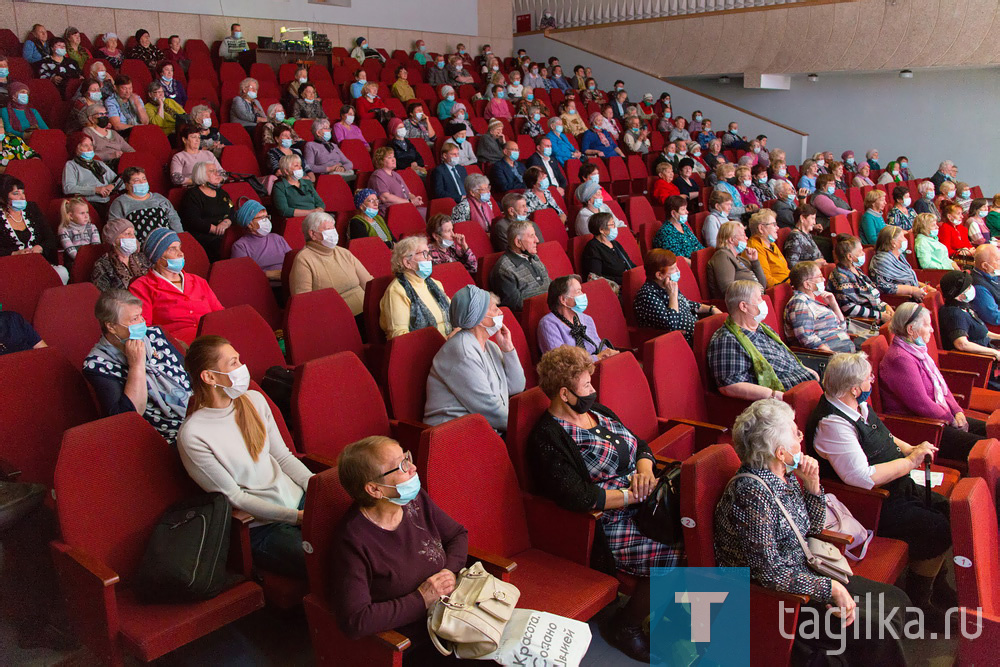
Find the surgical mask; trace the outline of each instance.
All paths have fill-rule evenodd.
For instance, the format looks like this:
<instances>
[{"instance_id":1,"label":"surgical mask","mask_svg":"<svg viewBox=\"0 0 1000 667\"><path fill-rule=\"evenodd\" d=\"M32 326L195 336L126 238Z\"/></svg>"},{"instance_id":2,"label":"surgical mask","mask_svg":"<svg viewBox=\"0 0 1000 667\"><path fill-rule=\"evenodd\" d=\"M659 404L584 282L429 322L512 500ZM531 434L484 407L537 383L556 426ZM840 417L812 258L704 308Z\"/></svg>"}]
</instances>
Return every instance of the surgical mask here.
<instances>
[{"instance_id":1,"label":"surgical mask","mask_svg":"<svg viewBox=\"0 0 1000 667\"><path fill-rule=\"evenodd\" d=\"M976 295L976 289L974 285L970 285L970 286L962 295L962 300L971 303L974 299Z\"/></svg>"},{"instance_id":2,"label":"surgical mask","mask_svg":"<svg viewBox=\"0 0 1000 667\"><path fill-rule=\"evenodd\" d=\"M464 113L458 112L455 116L456 121L461 122L465 120L466 116Z\"/></svg>"},{"instance_id":3,"label":"surgical mask","mask_svg":"<svg viewBox=\"0 0 1000 667\"><path fill-rule=\"evenodd\" d=\"M427 279L431 275L432 271L432 262L429 260L422 260L418 262L418 267L416 271L416 275L422 279Z\"/></svg>"},{"instance_id":4,"label":"surgical mask","mask_svg":"<svg viewBox=\"0 0 1000 667\"><path fill-rule=\"evenodd\" d=\"M679 281L681 276L681 272L680 271L676 271L668 275L669 280L673 282L677 282Z\"/></svg>"},{"instance_id":5,"label":"surgical mask","mask_svg":"<svg viewBox=\"0 0 1000 667\"><path fill-rule=\"evenodd\" d=\"M784 198L790 203L794 203L797 199L796 195L793 193L788 195Z\"/></svg>"},{"instance_id":6,"label":"surgical mask","mask_svg":"<svg viewBox=\"0 0 1000 667\"><path fill-rule=\"evenodd\" d=\"M415 113L415 118L418 122L419 121L423 120L424 116L424 113L419 111Z\"/></svg>"},{"instance_id":7,"label":"surgical mask","mask_svg":"<svg viewBox=\"0 0 1000 667\"><path fill-rule=\"evenodd\" d=\"M0 78L7 78L9 75L9 69L7 68L0 68Z\"/></svg>"},{"instance_id":8,"label":"surgical mask","mask_svg":"<svg viewBox=\"0 0 1000 667\"><path fill-rule=\"evenodd\" d=\"M300 84L305 84L308 80L308 78L306 77L299 77L298 80Z\"/></svg>"},{"instance_id":9,"label":"surgical mask","mask_svg":"<svg viewBox=\"0 0 1000 667\"><path fill-rule=\"evenodd\" d=\"M85 151L80 154L80 157L87 161L92 161L95 156L95 152L91 150L92 151Z\"/></svg>"},{"instance_id":10,"label":"surgical mask","mask_svg":"<svg viewBox=\"0 0 1000 667\"><path fill-rule=\"evenodd\" d=\"M460 162L460 158L456 156L449 159L448 162L449 165L454 167L459 166Z\"/></svg>"},{"instance_id":11,"label":"surgical mask","mask_svg":"<svg viewBox=\"0 0 1000 667\"><path fill-rule=\"evenodd\" d=\"M27 200L10 200L11 207L15 210L22 211L26 209L27 205Z\"/></svg>"},{"instance_id":12,"label":"surgical mask","mask_svg":"<svg viewBox=\"0 0 1000 667\"><path fill-rule=\"evenodd\" d=\"M18 103L22 105L27 105L29 101L29 97L27 93L21 92L17 96Z\"/></svg>"},{"instance_id":13,"label":"surgical mask","mask_svg":"<svg viewBox=\"0 0 1000 667\"><path fill-rule=\"evenodd\" d=\"M397 129L395 133L398 139L402 139L405 138L406 134L407 131L405 127L401 127Z\"/></svg>"},{"instance_id":14,"label":"surgical mask","mask_svg":"<svg viewBox=\"0 0 1000 667\"><path fill-rule=\"evenodd\" d=\"M323 140L328 142L332 139L332 135L331 131L327 130L323 132Z\"/></svg>"},{"instance_id":15,"label":"surgical mask","mask_svg":"<svg viewBox=\"0 0 1000 667\"><path fill-rule=\"evenodd\" d=\"M206 128L210 128L212 123L211 117L205 117L202 121L202 126Z\"/></svg>"},{"instance_id":16,"label":"surgical mask","mask_svg":"<svg viewBox=\"0 0 1000 667\"><path fill-rule=\"evenodd\" d=\"M905 236L902 240L902 244L900 250L901 253L905 253L907 250L908 246L908 242Z\"/></svg>"},{"instance_id":17,"label":"surgical mask","mask_svg":"<svg viewBox=\"0 0 1000 667\"><path fill-rule=\"evenodd\" d=\"M274 119L275 121L280 123L284 121L286 117L285 113L282 111L277 111L275 114Z\"/></svg>"},{"instance_id":18,"label":"surgical mask","mask_svg":"<svg viewBox=\"0 0 1000 667\"><path fill-rule=\"evenodd\" d=\"M103 81L105 80L107 76L107 72L105 71L98 71L97 76L99 81Z\"/></svg>"},{"instance_id":19,"label":"surgical mask","mask_svg":"<svg viewBox=\"0 0 1000 667\"><path fill-rule=\"evenodd\" d=\"M265 218L258 220L258 229L256 230L256 234L261 237L267 236L272 230L272 224L269 218Z\"/></svg>"},{"instance_id":20,"label":"surgical mask","mask_svg":"<svg viewBox=\"0 0 1000 667\"><path fill-rule=\"evenodd\" d=\"M132 185L132 194L139 196L144 196L149 193L150 186L148 182L141 182Z\"/></svg>"},{"instance_id":21,"label":"surgical mask","mask_svg":"<svg viewBox=\"0 0 1000 667\"><path fill-rule=\"evenodd\" d=\"M449 248L453 246L454 245L454 241L450 239L444 239L442 238L439 244L440 245L445 248Z\"/></svg>"},{"instance_id":22,"label":"surgical mask","mask_svg":"<svg viewBox=\"0 0 1000 667\"><path fill-rule=\"evenodd\" d=\"M522 222L527 220L527 216L525 213L524 215L520 214L516 214L515 217L518 222Z\"/></svg>"},{"instance_id":23,"label":"surgical mask","mask_svg":"<svg viewBox=\"0 0 1000 667\"><path fill-rule=\"evenodd\" d=\"M987 217L988 213L988 212L986 208L981 208L983 209L980 209L978 213L977 212L978 217L983 218Z\"/></svg>"},{"instance_id":24,"label":"surgical mask","mask_svg":"<svg viewBox=\"0 0 1000 667\"><path fill-rule=\"evenodd\" d=\"M738 129L734 129L730 130L731 134L736 135L738 134Z\"/></svg>"},{"instance_id":25,"label":"surgical mask","mask_svg":"<svg viewBox=\"0 0 1000 667\"><path fill-rule=\"evenodd\" d=\"M970 191L963 191L961 194L961 199L969 199L971 195L970 196Z\"/></svg>"},{"instance_id":26,"label":"surgical mask","mask_svg":"<svg viewBox=\"0 0 1000 667\"><path fill-rule=\"evenodd\" d=\"M618 231L617 227L613 227L609 232L608 235L608 239L611 241L615 241L618 235Z\"/></svg>"},{"instance_id":27,"label":"surgical mask","mask_svg":"<svg viewBox=\"0 0 1000 667\"><path fill-rule=\"evenodd\" d=\"M768 313L768 309L767 302L762 300L759 304L758 307L759 312L754 318L756 322L760 323L767 317Z\"/></svg>"},{"instance_id":28,"label":"surgical mask","mask_svg":"<svg viewBox=\"0 0 1000 667\"><path fill-rule=\"evenodd\" d=\"M667 157L672 160L675 156L675 152L670 151L668 152L667 153ZM636 132L640 131L639 130L638 128L634 128L635 133Z\"/></svg>"},{"instance_id":29,"label":"surgical mask","mask_svg":"<svg viewBox=\"0 0 1000 667\"><path fill-rule=\"evenodd\" d=\"M127 326L129 333L127 340L141 340L145 338L147 331L147 326L145 322L135 324ZM120 341L124 342L124 340L119 337Z\"/></svg>"},{"instance_id":30,"label":"surgical mask","mask_svg":"<svg viewBox=\"0 0 1000 667\"><path fill-rule=\"evenodd\" d=\"M599 181L600 177L599 172L595 172L595 173L590 176L589 175L589 180L595 183L599 183Z\"/></svg>"},{"instance_id":31,"label":"surgical mask","mask_svg":"<svg viewBox=\"0 0 1000 667\"><path fill-rule=\"evenodd\" d=\"M237 31L233 33L234 38L237 39L241 39L242 37L242 33L241 31Z\"/></svg>"},{"instance_id":32,"label":"surgical mask","mask_svg":"<svg viewBox=\"0 0 1000 667\"><path fill-rule=\"evenodd\" d=\"M923 347L927 346L925 341L924 341L922 337L918 336L913 339L913 343L918 346Z\"/></svg>"},{"instance_id":33,"label":"surgical mask","mask_svg":"<svg viewBox=\"0 0 1000 667\"><path fill-rule=\"evenodd\" d=\"M368 217L373 218L374 218L378 215L379 211L377 208L370 208L366 207L365 209L365 213Z\"/></svg>"},{"instance_id":34,"label":"surgical mask","mask_svg":"<svg viewBox=\"0 0 1000 667\"><path fill-rule=\"evenodd\" d=\"M534 122L536 123L540 121L541 116L539 113L535 113L532 117ZM551 153L551 149L547 149L550 151Z\"/></svg>"},{"instance_id":35,"label":"surgical mask","mask_svg":"<svg viewBox=\"0 0 1000 667\"><path fill-rule=\"evenodd\" d=\"M436 67L440 69L442 69L445 67L445 63L443 61L440 61L436 62Z\"/></svg>"},{"instance_id":36,"label":"surgical mask","mask_svg":"<svg viewBox=\"0 0 1000 667\"><path fill-rule=\"evenodd\" d=\"M740 254L746 250L747 245L747 241L739 241L736 246L735 250L736 254Z\"/></svg>"},{"instance_id":37,"label":"surgical mask","mask_svg":"<svg viewBox=\"0 0 1000 667\"><path fill-rule=\"evenodd\" d=\"M347 115L345 118L345 122L348 126L349 125L353 124L355 117L354 115Z\"/></svg>"},{"instance_id":38,"label":"surgical mask","mask_svg":"<svg viewBox=\"0 0 1000 667\"><path fill-rule=\"evenodd\" d=\"M483 192L479 194L479 197L480 201L486 203L490 201L491 196L490 192Z\"/></svg>"},{"instance_id":39,"label":"surgical mask","mask_svg":"<svg viewBox=\"0 0 1000 667\"><path fill-rule=\"evenodd\" d=\"M304 170L302 169L297 169L293 171L293 177L298 180L302 179L304 176Z\"/></svg>"},{"instance_id":40,"label":"surgical mask","mask_svg":"<svg viewBox=\"0 0 1000 667\"><path fill-rule=\"evenodd\" d=\"M758 178L758 183L761 184L766 184L767 180L767 179L766 175L762 175L762 176Z\"/></svg>"},{"instance_id":41,"label":"surgical mask","mask_svg":"<svg viewBox=\"0 0 1000 667\"><path fill-rule=\"evenodd\" d=\"M783 462L785 466L786 473L790 473L798 468L800 464L802 455L802 451L798 451L800 452L793 454L793 460L791 464Z\"/></svg>"},{"instance_id":42,"label":"surgical mask","mask_svg":"<svg viewBox=\"0 0 1000 667\"><path fill-rule=\"evenodd\" d=\"M932 190L927 190L929 191L925 192L924 197L927 199L933 199L934 197L934 191Z\"/></svg>"},{"instance_id":43,"label":"surgical mask","mask_svg":"<svg viewBox=\"0 0 1000 667\"><path fill-rule=\"evenodd\" d=\"M567 110L569 114L576 114L577 112L575 108L571 109L569 109Z\"/></svg>"},{"instance_id":44,"label":"surgical mask","mask_svg":"<svg viewBox=\"0 0 1000 667\"><path fill-rule=\"evenodd\" d=\"M217 385L230 399L236 399L245 394L249 387L251 377L250 372L246 364L242 364L240 367L228 373L209 369L211 372L229 377L232 385L228 387Z\"/></svg>"},{"instance_id":45,"label":"surgical mask","mask_svg":"<svg viewBox=\"0 0 1000 667\"><path fill-rule=\"evenodd\" d=\"M679 217L679 222L682 224L686 224L686 223L688 219L688 214L680 214Z\"/></svg>"},{"instance_id":46,"label":"surgical mask","mask_svg":"<svg viewBox=\"0 0 1000 667\"><path fill-rule=\"evenodd\" d=\"M901 162L900 163L900 167L904 169L908 167L908 163L907 161L903 161Z\"/></svg>"},{"instance_id":47,"label":"surgical mask","mask_svg":"<svg viewBox=\"0 0 1000 667\"><path fill-rule=\"evenodd\" d=\"M183 269L185 264L185 258L181 257L182 258L167 258L167 269L172 272L176 273L180 273Z\"/></svg>"},{"instance_id":48,"label":"surgical mask","mask_svg":"<svg viewBox=\"0 0 1000 667\"><path fill-rule=\"evenodd\" d=\"M454 101L455 97L453 94L449 94L446 96L446 100L449 101Z\"/></svg>"},{"instance_id":49,"label":"surgical mask","mask_svg":"<svg viewBox=\"0 0 1000 667\"><path fill-rule=\"evenodd\" d=\"M852 165L856 164L855 163L855 158L853 157L848 157L846 160L847 164Z\"/></svg>"},{"instance_id":50,"label":"surgical mask","mask_svg":"<svg viewBox=\"0 0 1000 667\"><path fill-rule=\"evenodd\" d=\"M586 396L580 396L571 390L569 390L576 398L577 400L575 404L569 406L573 411L579 414L586 414L592 409L596 401L597 393L594 392Z\"/></svg>"},{"instance_id":51,"label":"surgical mask","mask_svg":"<svg viewBox=\"0 0 1000 667\"><path fill-rule=\"evenodd\" d=\"M692 155L695 157L700 157L701 153L701 151L700 150L696 150L692 152Z\"/></svg>"},{"instance_id":52,"label":"surgical mask","mask_svg":"<svg viewBox=\"0 0 1000 667\"><path fill-rule=\"evenodd\" d=\"M502 328L503 324L503 315L502 313L493 317L493 325L486 328L487 335L492 336L498 332Z\"/></svg>"},{"instance_id":53,"label":"surgical mask","mask_svg":"<svg viewBox=\"0 0 1000 667\"><path fill-rule=\"evenodd\" d=\"M951 199L955 198L955 194L956 194L954 190L948 192L947 197Z\"/></svg>"},{"instance_id":54,"label":"surgical mask","mask_svg":"<svg viewBox=\"0 0 1000 667\"><path fill-rule=\"evenodd\" d=\"M102 94L98 91L94 91L96 92L91 92L88 96L92 101L97 102L101 101L102 99Z\"/></svg>"},{"instance_id":55,"label":"surgical mask","mask_svg":"<svg viewBox=\"0 0 1000 667\"><path fill-rule=\"evenodd\" d=\"M525 95L525 99L529 101L533 101L534 97L534 94L532 93L528 93Z\"/></svg>"},{"instance_id":56,"label":"surgical mask","mask_svg":"<svg viewBox=\"0 0 1000 667\"><path fill-rule=\"evenodd\" d=\"M825 281L822 279L817 279L816 284L815 291L819 293L825 292Z\"/></svg>"},{"instance_id":57,"label":"surgical mask","mask_svg":"<svg viewBox=\"0 0 1000 667\"><path fill-rule=\"evenodd\" d=\"M665 119L669 119L672 117L672 113L669 111L664 111L663 114L663 118Z\"/></svg>"},{"instance_id":58,"label":"surgical mask","mask_svg":"<svg viewBox=\"0 0 1000 667\"><path fill-rule=\"evenodd\" d=\"M373 101L375 99L376 95L373 93L367 93L366 96L370 101Z\"/></svg>"},{"instance_id":59,"label":"surgical mask","mask_svg":"<svg viewBox=\"0 0 1000 667\"><path fill-rule=\"evenodd\" d=\"M603 198L599 197L593 200L593 206L596 208L600 209L604 204Z\"/></svg>"},{"instance_id":60,"label":"surgical mask","mask_svg":"<svg viewBox=\"0 0 1000 667\"><path fill-rule=\"evenodd\" d=\"M359 79L357 82L358 85L362 87L367 84L367 79Z\"/></svg>"},{"instance_id":61,"label":"surgical mask","mask_svg":"<svg viewBox=\"0 0 1000 667\"><path fill-rule=\"evenodd\" d=\"M563 131L563 126L561 125L555 125L553 129L557 134L561 134Z\"/></svg>"},{"instance_id":62,"label":"surgical mask","mask_svg":"<svg viewBox=\"0 0 1000 667\"><path fill-rule=\"evenodd\" d=\"M290 138L285 138L281 139L281 146L284 148L290 148L292 144L292 139Z\"/></svg>"},{"instance_id":63,"label":"surgical mask","mask_svg":"<svg viewBox=\"0 0 1000 667\"><path fill-rule=\"evenodd\" d=\"M586 309L588 305L588 298L586 294L579 294L574 299L574 304L571 309L575 312L579 314L583 313Z\"/></svg>"},{"instance_id":64,"label":"surgical mask","mask_svg":"<svg viewBox=\"0 0 1000 667\"><path fill-rule=\"evenodd\" d=\"M910 195L909 197L908 195L903 198L902 202L905 208L910 206L912 201Z\"/></svg>"},{"instance_id":65,"label":"surgical mask","mask_svg":"<svg viewBox=\"0 0 1000 667\"><path fill-rule=\"evenodd\" d=\"M423 52L426 51L426 45L421 45L418 47L419 51Z\"/></svg>"},{"instance_id":66,"label":"surgical mask","mask_svg":"<svg viewBox=\"0 0 1000 667\"><path fill-rule=\"evenodd\" d=\"M256 100L258 95L257 91L252 90L248 90L250 91L247 91L247 97L252 100Z\"/></svg>"},{"instance_id":67,"label":"surgical mask","mask_svg":"<svg viewBox=\"0 0 1000 667\"><path fill-rule=\"evenodd\" d=\"M703 117L701 114L697 114L696 116L695 114L695 120L700 123Z\"/></svg>"},{"instance_id":68,"label":"surgical mask","mask_svg":"<svg viewBox=\"0 0 1000 667\"><path fill-rule=\"evenodd\" d=\"M55 55L56 55L61 57L66 55L66 49L64 48L56 48L54 51Z\"/></svg>"},{"instance_id":69,"label":"surgical mask","mask_svg":"<svg viewBox=\"0 0 1000 667\"><path fill-rule=\"evenodd\" d=\"M826 193L829 195L833 195L834 191L835 191L835 187L831 185L826 188Z\"/></svg>"},{"instance_id":70,"label":"surgical mask","mask_svg":"<svg viewBox=\"0 0 1000 667\"><path fill-rule=\"evenodd\" d=\"M390 485L380 484L380 486L395 488L399 496L395 498L385 497L384 499L401 506L406 506L417 497L421 489L421 485L419 475L415 473L411 478L397 485Z\"/></svg>"},{"instance_id":71,"label":"surgical mask","mask_svg":"<svg viewBox=\"0 0 1000 667\"><path fill-rule=\"evenodd\" d=\"M751 184L752 183L750 179L745 179L743 182L744 187L749 188Z\"/></svg>"},{"instance_id":72,"label":"surgical mask","mask_svg":"<svg viewBox=\"0 0 1000 667\"><path fill-rule=\"evenodd\" d=\"M778 176L783 177L785 177L787 173L786 167L782 167L778 169Z\"/></svg>"},{"instance_id":73,"label":"surgical mask","mask_svg":"<svg viewBox=\"0 0 1000 667\"><path fill-rule=\"evenodd\" d=\"M164 83L169 84L173 79L173 77L168 77L164 75L165 76L161 76L161 79Z\"/></svg>"},{"instance_id":74,"label":"surgical mask","mask_svg":"<svg viewBox=\"0 0 1000 667\"><path fill-rule=\"evenodd\" d=\"M596 89L596 86L592 85L590 85L589 87L588 85L588 90L592 91Z\"/></svg>"},{"instance_id":75,"label":"surgical mask","mask_svg":"<svg viewBox=\"0 0 1000 667\"><path fill-rule=\"evenodd\" d=\"M821 160L817 160L817 165L821 167L825 166L825 160L823 159L819 159Z\"/></svg>"},{"instance_id":76,"label":"surgical mask","mask_svg":"<svg viewBox=\"0 0 1000 667\"><path fill-rule=\"evenodd\" d=\"M760 153L760 149L759 147L755 147L754 146L753 151L755 154Z\"/></svg>"},{"instance_id":77,"label":"surgical mask","mask_svg":"<svg viewBox=\"0 0 1000 667\"><path fill-rule=\"evenodd\" d=\"M543 178L539 184L539 187L543 190L547 190L550 186L550 182L548 178L547 177L543 177Z\"/></svg>"},{"instance_id":78,"label":"surgical mask","mask_svg":"<svg viewBox=\"0 0 1000 667\"><path fill-rule=\"evenodd\" d=\"M857 401L859 405L866 402L872 393L871 389L861 392L857 398Z\"/></svg>"},{"instance_id":79,"label":"surgical mask","mask_svg":"<svg viewBox=\"0 0 1000 667\"><path fill-rule=\"evenodd\" d=\"M937 239L939 234L939 231L935 229L936 230L932 230L929 234L931 238Z\"/></svg>"},{"instance_id":80,"label":"surgical mask","mask_svg":"<svg viewBox=\"0 0 1000 667\"><path fill-rule=\"evenodd\" d=\"M334 248L337 246L339 239L338 231L335 228L322 231L322 237L321 244L328 248Z\"/></svg>"},{"instance_id":81,"label":"surgical mask","mask_svg":"<svg viewBox=\"0 0 1000 667\"><path fill-rule=\"evenodd\" d=\"M516 162L519 158L519 151L512 151L510 154L510 159Z\"/></svg>"},{"instance_id":82,"label":"surgical mask","mask_svg":"<svg viewBox=\"0 0 1000 667\"><path fill-rule=\"evenodd\" d=\"M130 255L138 250L138 240L135 238L121 238L119 241L119 246L123 253Z\"/></svg>"}]
</instances>

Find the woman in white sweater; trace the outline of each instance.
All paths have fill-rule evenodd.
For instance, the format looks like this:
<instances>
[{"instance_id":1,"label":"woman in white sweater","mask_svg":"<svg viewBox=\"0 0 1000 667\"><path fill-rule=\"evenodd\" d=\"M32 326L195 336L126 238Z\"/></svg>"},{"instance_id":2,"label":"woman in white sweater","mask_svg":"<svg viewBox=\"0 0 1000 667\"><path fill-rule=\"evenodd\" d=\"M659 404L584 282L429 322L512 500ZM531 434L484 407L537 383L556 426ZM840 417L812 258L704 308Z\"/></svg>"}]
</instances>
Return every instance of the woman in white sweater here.
<instances>
[{"instance_id":1,"label":"woman in white sweater","mask_svg":"<svg viewBox=\"0 0 1000 667\"><path fill-rule=\"evenodd\" d=\"M301 534L305 489L312 474L285 445L266 400L258 391L247 391L251 375L233 347L221 336L203 336L193 341L185 359L185 366L191 379L193 394L189 401L188 417L179 431L177 443L182 462L192 479L205 491L223 493L233 506L255 516L250 528L251 549L256 565L269 571L304 579L306 575Z\"/></svg>"}]
</instances>

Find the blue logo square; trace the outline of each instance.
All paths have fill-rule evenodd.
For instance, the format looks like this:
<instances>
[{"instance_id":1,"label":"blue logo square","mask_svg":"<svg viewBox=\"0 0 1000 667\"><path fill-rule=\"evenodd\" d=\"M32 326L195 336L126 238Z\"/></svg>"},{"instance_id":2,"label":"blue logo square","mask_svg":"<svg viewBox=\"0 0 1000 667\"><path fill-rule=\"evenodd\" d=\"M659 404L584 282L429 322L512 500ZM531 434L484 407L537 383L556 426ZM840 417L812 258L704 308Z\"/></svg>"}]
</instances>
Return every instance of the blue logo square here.
<instances>
[{"instance_id":1,"label":"blue logo square","mask_svg":"<svg viewBox=\"0 0 1000 667\"><path fill-rule=\"evenodd\" d=\"M750 577L748 568L654 568L652 572L650 623L651 652L670 666L744 665L752 651Z\"/></svg>"}]
</instances>

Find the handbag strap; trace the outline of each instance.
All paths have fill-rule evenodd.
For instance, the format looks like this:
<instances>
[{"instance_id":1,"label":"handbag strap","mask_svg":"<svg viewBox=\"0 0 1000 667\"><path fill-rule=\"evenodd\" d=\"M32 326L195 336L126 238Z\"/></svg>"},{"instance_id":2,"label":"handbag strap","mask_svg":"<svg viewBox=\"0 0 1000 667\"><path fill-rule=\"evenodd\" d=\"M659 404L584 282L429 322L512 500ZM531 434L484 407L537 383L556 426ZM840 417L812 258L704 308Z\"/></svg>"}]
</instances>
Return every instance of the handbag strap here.
<instances>
[{"instance_id":1,"label":"handbag strap","mask_svg":"<svg viewBox=\"0 0 1000 667\"><path fill-rule=\"evenodd\" d=\"M806 557L807 561L811 561L815 557L794 521L781 501L765 481L758 476L752 473L739 473L730 480L730 484L734 480L741 477L751 478L756 480L767 489L776 503L792 529Z\"/></svg>"}]
</instances>

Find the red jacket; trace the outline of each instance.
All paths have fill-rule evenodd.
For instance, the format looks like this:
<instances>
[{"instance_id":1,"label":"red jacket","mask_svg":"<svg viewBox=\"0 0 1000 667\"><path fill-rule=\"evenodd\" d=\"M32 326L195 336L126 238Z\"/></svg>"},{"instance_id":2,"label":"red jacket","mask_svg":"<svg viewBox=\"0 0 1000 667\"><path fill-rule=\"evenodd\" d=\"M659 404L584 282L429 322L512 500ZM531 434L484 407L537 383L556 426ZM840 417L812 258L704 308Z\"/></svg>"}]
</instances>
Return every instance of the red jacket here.
<instances>
[{"instance_id":1,"label":"red jacket","mask_svg":"<svg viewBox=\"0 0 1000 667\"><path fill-rule=\"evenodd\" d=\"M128 289L143 302L142 314L147 324L159 326L173 336L189 345L196 337L199 320L204 314L220 310L224 308L206 281L199 276L186 272L182 274L184 278L183 293L167 280L152 271L132 282Z\"/></svg>"},{"instance_id":2,"label":"red jacket","mask_svg":"<svg viewBox=\"0 0 1000 667\"><path fill-rule=\"evenodd\" d=\"M671 182L666 181L662 178L658 178L654 183L652 195L655 200L662 205L663 205L668 197L678 195L680 194L678 187Z\"/></svg>"},{"instance_id":3,"label":"red jacket","mask_svg":"<svg viewBox=\"0 0 1000 667\"><path fill-rule=\"evenodd\" d=\"M373 109L387 109L386 105L381 98L377 96L373 101L369 101L367 96L363 95L355 101L360 120L367 119L377 119Z\"/></svg>"},{"instance_id":4,"label":"red jacket","mask_svg":"<svg viewBox=\"0 0 1000 667\"><path fill-rule=\"evenodd\" d=\"M954 255L962 248L973 249L969 241L967 229L963 223L953 224L950 221L944 220L940 223L938 240L947 247L950 255Z\"/></svg>"}]
</instances>

